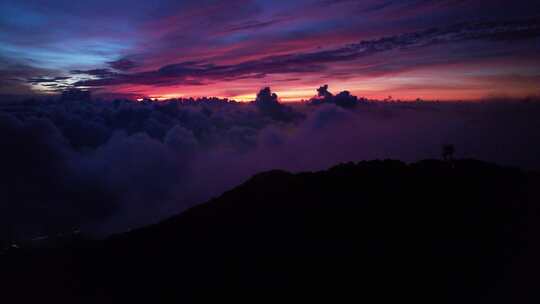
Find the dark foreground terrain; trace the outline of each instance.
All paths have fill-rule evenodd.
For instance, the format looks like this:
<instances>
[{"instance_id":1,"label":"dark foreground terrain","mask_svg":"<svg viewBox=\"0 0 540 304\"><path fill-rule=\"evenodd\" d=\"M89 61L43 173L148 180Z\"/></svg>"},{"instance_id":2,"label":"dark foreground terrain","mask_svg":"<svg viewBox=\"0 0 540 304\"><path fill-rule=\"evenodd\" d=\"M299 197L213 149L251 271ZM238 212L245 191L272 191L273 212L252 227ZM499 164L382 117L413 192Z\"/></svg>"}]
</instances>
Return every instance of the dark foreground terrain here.
<instances>
[{"instance_id":1,"label":"dark foreground terrain","mask_svg":"<svg viewBox=\"0 0 540 304\"><path fill-rule=\"evenodd\" d=\"M324 301L330 303L381 303L389 300L440 303L537 303L540 290L540 180L537 174L471 160L448 162L432 160L408 165L398 161L374 161L340 165L323 172L294 174L278 171L263 173L217 198L161 223L102 241L73 240L69 245L46 249L11 249L0 256L2 299L14 299L4 303L24 303L32 301L63 303L184 302L214 300L218 302L246 300L252 302L301 302Z\"/></svg>"}]
</instances>

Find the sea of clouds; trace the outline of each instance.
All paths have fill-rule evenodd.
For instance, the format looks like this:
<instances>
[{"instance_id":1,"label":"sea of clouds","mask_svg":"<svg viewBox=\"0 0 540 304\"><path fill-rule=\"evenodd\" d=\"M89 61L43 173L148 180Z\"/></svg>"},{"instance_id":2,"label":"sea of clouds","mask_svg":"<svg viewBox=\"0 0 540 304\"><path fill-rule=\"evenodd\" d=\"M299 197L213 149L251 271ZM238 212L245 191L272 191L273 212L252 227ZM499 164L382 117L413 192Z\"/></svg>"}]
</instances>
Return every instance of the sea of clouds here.
<instances>
[{"instance_id":1,"label":"sea of clouds","mask_svg":"<svg viewBox=\"0 0 540 304\"><path fill-rule=\"evenodd\" d=\"M152 102L77 100L62 98L18 102L0 101L0 239L26 239L78 229L100 236L128 230L159 221L218 195L248 179L252 175L265 170L280 169L292 171L321 170L341 162L391 158L410 162L427 158L440 158L442 145L454 144L457 158L469 157L527 169L540 169L540 103L533 100L521 101L496 100L481 102L444 103L424 102L407 103L362 101L352 107L343 107L331 102L306 103L286 105L278 104L274 96L266 96L270 102L244 104L213 99Z\"/></svg>"}]
</instances>

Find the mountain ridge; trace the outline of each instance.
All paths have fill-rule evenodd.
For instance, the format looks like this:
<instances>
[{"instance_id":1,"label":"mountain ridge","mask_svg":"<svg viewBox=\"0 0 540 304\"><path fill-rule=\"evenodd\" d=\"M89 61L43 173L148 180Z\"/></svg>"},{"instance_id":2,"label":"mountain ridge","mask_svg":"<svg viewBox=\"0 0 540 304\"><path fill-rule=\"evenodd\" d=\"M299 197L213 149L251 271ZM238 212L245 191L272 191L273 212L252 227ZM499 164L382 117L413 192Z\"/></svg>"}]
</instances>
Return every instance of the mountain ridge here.
<instances>
[{"instance_id":1,"label":"mountain ridge","mask_svg":"<svg viewBox=\"0 0 540 304\"><path fill-rule=\"evenodd\" d=\"M157 301L212 301L271 293L271 299L338 300L353 299L370 301L406 298L447 303L473 303L479 301L533 303L535 272L540 266L534 257L540 252L538 239L538 174L474 160L427 160L411 164L390 160L340 164L324 171L295 173L277 170L261 173L222 195L157 224L41 257L15 258L11 266L26 265L18 274L21 281L12 281L10 290L19 290L45 283L44 293L74 302Z\"/></svg>"}]
</instances>

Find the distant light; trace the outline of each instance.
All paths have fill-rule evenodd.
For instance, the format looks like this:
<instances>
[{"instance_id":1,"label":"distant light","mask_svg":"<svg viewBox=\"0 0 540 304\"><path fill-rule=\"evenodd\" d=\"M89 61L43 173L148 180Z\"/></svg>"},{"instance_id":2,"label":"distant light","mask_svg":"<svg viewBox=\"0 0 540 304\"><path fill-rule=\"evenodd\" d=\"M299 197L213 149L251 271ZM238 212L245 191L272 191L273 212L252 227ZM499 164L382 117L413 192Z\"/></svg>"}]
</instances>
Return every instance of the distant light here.
<instances>
[{"instance_id":1,"label":"distant light","mask_svg":"<svg viewBox=\"0 0 540 304\"><path fill-rule=\"evenodd\" d=\"M44 240L49 238L50 237L46 235L44 236L39 236L32 239L30 240L35 241L39 241Z\"/></svg>"}]
</instances>

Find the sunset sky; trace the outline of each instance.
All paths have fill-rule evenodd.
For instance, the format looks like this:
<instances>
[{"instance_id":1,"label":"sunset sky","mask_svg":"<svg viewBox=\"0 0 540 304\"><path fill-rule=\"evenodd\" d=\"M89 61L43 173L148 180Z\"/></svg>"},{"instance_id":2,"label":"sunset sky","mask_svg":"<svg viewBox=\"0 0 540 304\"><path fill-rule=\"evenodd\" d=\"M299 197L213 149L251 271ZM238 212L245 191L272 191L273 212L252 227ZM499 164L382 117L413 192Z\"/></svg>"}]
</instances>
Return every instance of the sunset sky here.
<instances>
[{"instance_id":1,"label":"sunset sky","mask_svg":"<svg viewBox=\"0 0 540 304\"><path fill-rule=\"evenodd\" d=\"M260 87L271 86L283 102L311 98L319 85L328 84L332 92L346 89L359 96L382 99L390 95L395 99L471 100L497 96L521 97L538 95L540 86L540 5L534 1L391 0L340 1L320 0L272 1L267 0L191 1L166 1L100 0L88 1L0 0L0 95L54 94L70 87L89 89L96 95L133 98L148 97L154 98L214 96L251 101Z\"/></svg>"}]
</instances>

